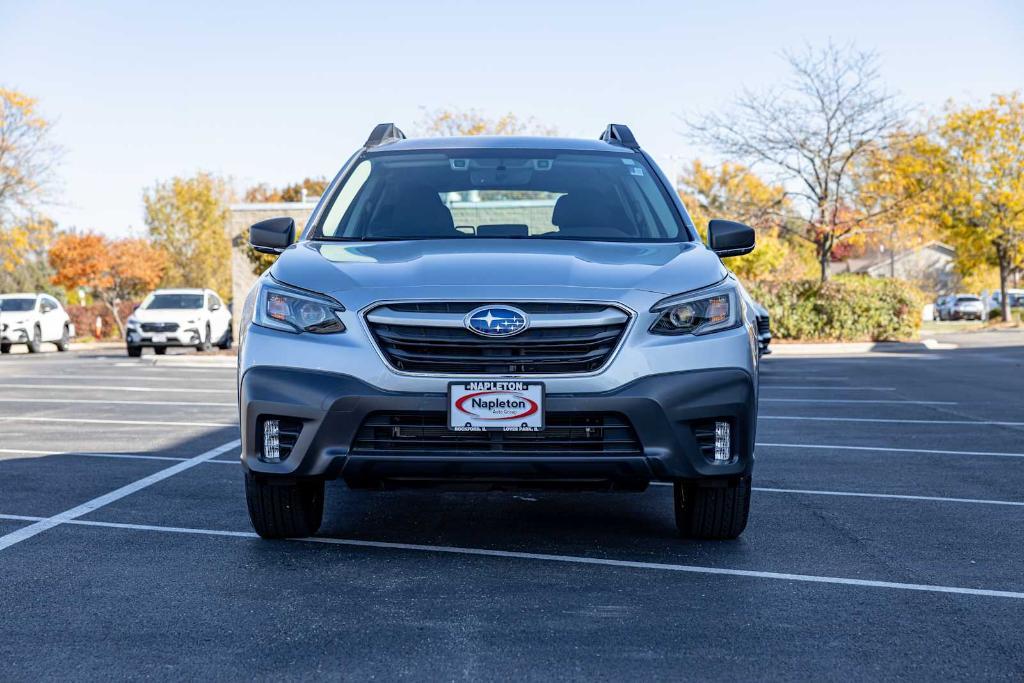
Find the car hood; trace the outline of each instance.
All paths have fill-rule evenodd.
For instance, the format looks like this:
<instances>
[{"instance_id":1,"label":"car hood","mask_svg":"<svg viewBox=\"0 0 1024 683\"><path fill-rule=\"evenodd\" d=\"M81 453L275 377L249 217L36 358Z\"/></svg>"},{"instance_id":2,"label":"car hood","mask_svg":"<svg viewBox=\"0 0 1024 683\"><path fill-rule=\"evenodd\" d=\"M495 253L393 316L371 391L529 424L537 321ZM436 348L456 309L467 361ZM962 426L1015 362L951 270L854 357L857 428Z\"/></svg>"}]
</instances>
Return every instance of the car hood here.
<instances>
[{"instance_id":1,"label":"car hood","mask_svg":"<svg viewBox=\"0 0 1024 683\"><path fill-rule=\"evenodd\" d=\"M202 309L155 309L151 310L141 309L137 309L131 316L140 322L172 322L183 323L189 320L197 320L202 314Z\"/></svg>"},{"instance_id":2,"label":"car hood","mask_svg":"<svg viewBox=\"0 0 1024 683\"><path fill-rule=\"evenodd\" d=\"M29 320L37 314L33 311L0 311L0 319L5 323L14 324L23 320Z\"/></svg>"},{"instance_id":3,"label":"car hood","mask_svg":"<svg viewBox=\"0 0 1024 683\"><path fill-rule=\"evenodd\" d=\"M357 290L369 297L373 289L385 297L396 288L467 287L477 288L550 287L581 289L592 288L606 292L618 290L642 290L665 295L693 290L720 281L727 273L719 258L700 243L623 243L469 238L462 240L418 240L347 243L299 242L283 253L270 272L279 281L305 289L337 296Z\"/></svg>"}]
</instances>

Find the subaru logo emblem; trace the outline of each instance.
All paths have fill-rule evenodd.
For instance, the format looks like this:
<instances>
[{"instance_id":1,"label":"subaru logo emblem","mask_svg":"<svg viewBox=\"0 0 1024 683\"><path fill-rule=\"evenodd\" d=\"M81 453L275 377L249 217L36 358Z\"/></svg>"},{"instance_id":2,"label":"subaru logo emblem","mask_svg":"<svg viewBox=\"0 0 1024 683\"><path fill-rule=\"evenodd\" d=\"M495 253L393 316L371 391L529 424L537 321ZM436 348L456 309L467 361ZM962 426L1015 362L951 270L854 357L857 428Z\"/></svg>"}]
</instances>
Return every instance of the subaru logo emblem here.
<instances>
[{"instance_id":1,"label":"subaru logo emblem","mask_svg":"<svg viewBox=\"0 0 1024 683\"><path fill-rule=\"evenodd\" d=\"M464 320L465 327L476 334L487 337L506 337L515 335L526 330L529 325L529 321L526 313L516 308L505 306L484 306L471 311Z\"/></svg>"}]
</instances>

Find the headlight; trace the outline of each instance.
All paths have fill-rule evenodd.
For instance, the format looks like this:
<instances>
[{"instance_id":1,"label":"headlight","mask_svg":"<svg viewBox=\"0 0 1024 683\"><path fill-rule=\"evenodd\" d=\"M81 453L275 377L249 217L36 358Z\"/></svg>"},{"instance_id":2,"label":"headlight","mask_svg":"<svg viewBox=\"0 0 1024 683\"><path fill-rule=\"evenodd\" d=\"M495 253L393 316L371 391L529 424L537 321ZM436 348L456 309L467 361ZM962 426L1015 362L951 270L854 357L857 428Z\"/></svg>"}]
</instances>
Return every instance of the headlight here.
<instances>
[{"instance_id":1,"label":"headlight","mask_svg":"<svg viewBox=\"0 0 1024 683\"><path fill-rule=\"evenodd\" d=\"M650 310L663 313L650 329L650 333L664 335L680 335L687 334L700 335L733 328L739 326L741 321L739 297L735 286L728 281L702 290L668 298L658 303Z\"/></svg>"},{"instance_id":2,"label":"headlight","mask_svg":"<svg viewBox=\"0 0 1024 683\"><path fill-rule=\"evenodd\" d=\"M134 327L138 326L139 323L136 317L130 316L126 321L126 325L130 327Z\"/></svg>"},{"instance_id":3,"label":"headlight","mask_svg":"<svg viewBox=\"0 0 1024 683\"><path fill-rule=\"evenodd\" d=\"M261 326L293 333L309 332L319 334L340 333L346 329L337 314L345 310L341 304L325 296L319 296L293 289L265 280L260 286L254 319L254 323Z\"/></svg>"}]
</instances>

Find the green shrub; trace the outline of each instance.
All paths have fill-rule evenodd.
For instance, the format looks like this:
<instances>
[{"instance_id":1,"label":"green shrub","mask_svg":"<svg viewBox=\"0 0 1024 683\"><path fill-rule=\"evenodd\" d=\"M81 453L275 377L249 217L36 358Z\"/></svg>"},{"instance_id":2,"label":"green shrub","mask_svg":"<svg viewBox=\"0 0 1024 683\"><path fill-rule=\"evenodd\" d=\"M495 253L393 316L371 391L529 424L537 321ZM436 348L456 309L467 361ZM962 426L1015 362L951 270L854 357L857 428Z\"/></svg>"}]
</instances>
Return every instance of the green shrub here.
<instances>
[{"instance_id":1,"label":"green shrub","mask_svg":"<svg viewBox=\"0 0 1024 683\"><path fill-rule=\"evenodd\" d=\"M823 284L816 280L805 280L757 283L748 287L752 296L769 310L772 332L775 338L811 341L883 341L915 338L921 324L923 299L918 289L906 281L895 279L878 279L859 276L841 276Z\"/></svg>"}]
</instances>

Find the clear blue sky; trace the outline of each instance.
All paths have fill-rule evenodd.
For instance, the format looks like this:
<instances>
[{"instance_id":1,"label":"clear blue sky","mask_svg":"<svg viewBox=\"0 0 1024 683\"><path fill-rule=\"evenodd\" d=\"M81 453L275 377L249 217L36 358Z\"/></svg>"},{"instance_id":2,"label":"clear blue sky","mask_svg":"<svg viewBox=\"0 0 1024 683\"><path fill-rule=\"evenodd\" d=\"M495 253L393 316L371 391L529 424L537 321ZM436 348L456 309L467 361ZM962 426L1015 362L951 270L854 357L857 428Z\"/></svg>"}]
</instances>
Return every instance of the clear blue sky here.
<instances>
[{"instance_id":1,"label":"clear blue sky","mask_svg":"<svg viewBox=\"0 0 1024 683\"><path fill-rule=\"evenodd\" d=\"M787 48L833 40L879 51L886 82L913 106L937 109L946 99L981 100L993 92L1024 88L1024 3L1020 0L912 1L892 0L660 2L488 1L364 2L75 2L3 0L0 4L0 83L39 97L45 114L58 120L56 136L67 152L60 170L63 204L50 210L64 227L95 228L111 234L143 233L142 189L158 180L203 169L231 177L238 189L262 181L280 185L310 175L332 175L377 121L393 121L408 128L420 117L420 107L475 107L494 114L510 111L536 118L572 136L596 136L608 121L626 122L664 165L699 154L680 134L679 114L725 105L741 87L774 83L786 75L778 53Z\"/></svg>"}]
</instances>

